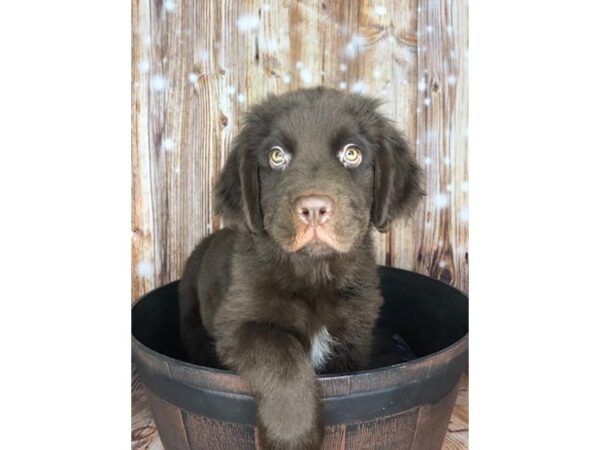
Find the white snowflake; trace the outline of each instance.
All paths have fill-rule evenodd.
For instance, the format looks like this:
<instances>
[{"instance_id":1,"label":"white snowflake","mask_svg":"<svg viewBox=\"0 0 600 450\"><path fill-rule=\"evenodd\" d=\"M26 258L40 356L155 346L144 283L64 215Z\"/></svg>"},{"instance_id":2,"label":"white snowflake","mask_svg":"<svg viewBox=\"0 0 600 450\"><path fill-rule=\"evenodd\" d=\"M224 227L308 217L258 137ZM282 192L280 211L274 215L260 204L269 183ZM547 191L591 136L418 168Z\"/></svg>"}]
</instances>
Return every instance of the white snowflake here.
<instances>
[{"instance_id":1,"label":"white snowflake","mask_svg":"<svg viewBox=\"0 0 600 450\"><path fill-rule=\"evenodd\" d=\"M347 65L342 63L341 65L340 63L339 69L340 67L340 71L345 72L347 71L348 67Z\"/></svg>"},{"instance_id":2,"label":"white snowflake","mask_svg":"<svg viewBox=\"0 0 600 450\"><path fill-rule=\"evenodd\" d=\"M434 200L436 208L443 209L449 206L449 196L445 193L438 193Z\"/></svg>"},{"instance_id":3,"label":"white snowflake","mask_svg":"<svg viewBox=\"0 0 600 450\"><path fill-rule=\"evenodd\" d=\"M469 211L468 207L464 207L460 210L459 214L460 220L463 222L468 222L469 220Z\"/></svg>"},{"instance_id":4,"label":"white snowflake","mask_svg":"<svg viewBox=\"0 0 600 450\"><path fill-rule=\"evenodd\" d=\"M366 43L366 38L359 34L354 34L351 39L346 46L345 51L347 57L352 58L356 57L360 51L362 51Z\"/></svg>"},{"instance_id":5,"label":"white snowflake","mask_svg":"<svg viewBox=\"0 0 600 450\"><path fill-rule=\"evenodd\" d=\"M374 10L377 15L382 16L386 15L387 13L387 8L384 6L376 6Z\"/></svg>"},{"instance_id":6,"label":"white snowflake","mask_svg":"<svg viewBox=\"0 0 600 450\"><path fill-rule=\"evenodd\" d=\"M424 164L427 165L431 165L432 161L433 160L429 157L426 157L424 160Z\"/></svg>"},{"instance_id":7,"label":"white snowflake","mask_svg":"<svg viewBox=\"0 0 600 450\"><path fill-rule=\"evenodd\" d=\"M454 186L451 184L447 184L446 188L448 192L452 192L454 190Z\"/></svg>"},{"instance_id":8,"label":"white snowflake","mask_svg":"<svg viewBox=\"0 0 600 450\"><path fill-rule=\"evenodd\" d=\"M161 91L165 90L168 86L168 81L163 75L159 74L156 74L151 77L150 82L150 88L155 91Z\"/></svg>"},{"instance_id":9,"label":"white snowflake","mask_svg":"<svg viewBox=\"0 0 600 450\"><path fill-rule=\"evenodd\" d=\"M289 73L286 73L282 75L282 81L286 84L290 84L291 80L291 77Z\"/></svg>"},{"instance_id":10,"label":"white snowflake","mask_svg":"<svg viewBox=\"0 0 600 450\"><path fill-rule=\"evenodd\" d=\"M355 93L364 93L366 92L368 88L366 83L365 82L361 80L357 80L356 82L352 83L350 90Z\"/></svg>"},{"instance_id":11,"label":"white snowflake","mask_svg":"<svg viewBox=\"0 0 600 450\"><path fill-rule=\"evenodd\" d=\"M427 97L425 97L423 101L423 102L425 106L429 106L431 102L431 100Z\"/></svg>"},{"instance_id":12,"label":"white snowflake","mask_svg":"<svg viewBox=\"0 0 600 450\"><path fill-rule=\"evenodd\" d=\"M142 60L139 64L138 66L140 71L143 73L147 73L148 72L150 68L150 64L149 61L145 60Z\"/></svg>"},{"instance_id":13,"label":"white snowflake","mask_svg":"<svg viewBox=\"0 0 600 450\"><path fill-rule=\"evenodd\" d=\"M460 188L461 190L461 192L468 192L469 190L469 182L467 181L463 181Z\"/></svg>"},{"instance_id":14,"label":"white snowflake","mask_svg":"<svg viewBox=\"0 0 600 450\"><path fill-rule=\"evenodd\" d=\"M339 87L341 90L345 90L347 87L347 83L343 81L339 83Z\"/></svg>"},{"instance_id":15,"label":"white snowflake","mask_svg":"<svg viewBox=\"0 0 600 450\"><path fill-rule=\"evenodd\" d=\"M444 268L447 267L447 262L445 261L440 261L438 265L439 265L440 268Z\"/></svg>"},{"instance_id":16,"label":"white snowflake","mask_svg":"<svg viewBox=\"0 0 600 450\"><path fill-rule=\"evenodd\" d=\"M417 87L419 91L425 91L427 86L425 78L421 78L421 80L419 80Z\"/></svg>"},{"instance_id":17,"label":"white snowflake","mask_svg":"<svg viewBox=\"0 0 600 450\"><path fill-rule=\"evenodd\" d=\"M450 165L451 163L451 159L450 157L446 157L444 158L444 162L446 165Z\"/></svg>"},{"instance_id":18,"label":"white snowflake","mask_svg":"<svg viewBox=\"0 0 600 450\"><path fill-rule=\"evenodd\" d=\"M432 33L433 31L433 26L429 25L427 25L426 29L428 33Z\"/></svg>"},{"instance_id":19,"label":"white snowflake","mask_svg":"<svg viewBox=\"0 0 600 450\"><path fill-rule=\"evenodd\" d=\"M237 97L237 101L241 104L245 103L246 99L245 95L242 93L240 93Z\"/></svg>"},{"instance_id":20,"label":"white snowflake","mask_svg":"<svg viewBox=\"0 0 600 450\"><path fill-rule=\"evenodd\" d=\"M264 3L266 4L263 4L261 8L262 8L263 11L269 11L271 10L271 6L272 5Z\"/></svg>"},{"instance_id":21,"label":"white snowflake","mask_svg":"<svg viewBox=\"0 0 600 450\"><path fill-rule=\"evenodd\" d=\"M452 74L449 74L447 78L447 81L448 85L455 85L457 80L456 76Z\"/></svg>"},{"instance_id":22,"label":"white snowflake","mask_svg":"<svg viewBox=\"0 0 600 450\"><path fill-rule=\"evenodd\" d=\"M302 68L300 71L300 77L302 81L306 84L308 84L312 82L313 76L311 72L308 68Z\"/></svg>"},{"instance_id":23,"label":"white snowflake","mask_svg":"<svg viewBox=\"0 0 600 450\"><path fill-rule=\"evenodd\" d=\"M303 61L297 61L296 64L296 68L298 69L300 69L305 65L301 62Z\"/></svg>"},{"instance_id":24,"label":"white snowflake","mask_svg":"<svg viewBox=\"0 0 600 450\"><path fill-rule=\"evenodd\" d=\"M200 76L196 73L192 72L188 74L188 79L190 83L194 84L198 81L199 77Z\"/></svg>"},{"instance_id":25,"label":"white snowflake","mask_svg":"<svg viewBox=\"0 0 600 450\"><path fill-rule=\"evenodd\" d=\"M258 16L250 15L246 15L244 16L240 16L237 21L237 26L240 31L244 32L252 30L258 28L260 21Z\"/></svg>"},{"instance_id":26,"label":"white snowflake","mask_svg":"<svg viewBox=\"0 0 600 450\"><path fill-rule=\"evenodd\" d=\"M172 11L175 9L176 5L176 3L172 0L165 0L164 5L165 10L168 11Z\"/></svg>"},{"instance_id":27,"label":"white snowflake","mask_svg":"<svg viewBox=\"0 0 600 450\"><path fill-rule=\"evenodd\" d=\"M149 278L153 277L154 273L154 264L150 261L141 261L137 263L136 271L137 275L142 278Z\"/></svg>"},{"instance_id":28,"label":"white snowflake","mask_svg":"<svg viewBox=\"0 0 600 450\"><path fill-rule=\"evenodd\" d=\"M448 25L446 28L446 30L448 34L452 34L454 30L452 26L453 25Z\"/></svg>"},{"instance_id":29,"label":"white snowflake","mask_svg":"<svg viewBox=\"0 0 600 450\"><path fill-rule=\"evenodd\" d=\"M176 143L175 140L169 137L164 137L162 143L162 149L165 151L172 151L175 147Z\"/></svg>"},{"instance_id":30,"label":"white snowflake","mask_svg":"<svg viewBox=\"0 0 600 450\"><path fill-rule=\"evenodd\" d=\"M374 79L380 79L381 77L381 71L377 68L375 68L372 73Z\"/></svg>"},{"instance_id":31,"label":"white snowflake","mask_svg":"<svg viewBox=\"0 0 600 450\"><path fill-rule=\"evenodd\" d=\"M198 52L198 56L201 61L204 61L208 60L209 56L209 52L203 49Z\"/></svg>"},{"instance_id":32,"label":"white snowflake","mask_svg":"<svg viewBox=\"0 0 600 450\"><path fill-rule=\"evenodd\" d=\"M229 95L234 95L236 91L235 87L230 85L226 87L225 92Z\"/></svg>"},{"instance_id":33,"label":"white snowflake","mask_svg":"<svg viewBox=\"0 0 600 450\"><path fill-rule=\"evenodd\" d=\"M279 45L277 39L273 38L269 38L271 39L268 39L265 45L266 49L270 52L275 52L279 49Z\"/></svg>"}]
</instances>

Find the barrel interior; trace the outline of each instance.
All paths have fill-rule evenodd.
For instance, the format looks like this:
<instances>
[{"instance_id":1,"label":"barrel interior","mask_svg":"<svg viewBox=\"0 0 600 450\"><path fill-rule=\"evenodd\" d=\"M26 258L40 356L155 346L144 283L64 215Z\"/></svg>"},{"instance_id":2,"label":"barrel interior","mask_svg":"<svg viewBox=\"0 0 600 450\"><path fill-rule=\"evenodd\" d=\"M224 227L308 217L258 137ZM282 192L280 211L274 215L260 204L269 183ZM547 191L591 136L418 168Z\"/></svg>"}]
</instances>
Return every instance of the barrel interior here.
<instances>
[{"instance_id":1,"label":"barrel interior","mask_svg":"<svg viewBox=\"0 0 600 450\"><path fill-rule=\"evenodd\" d=\"M384 302L377 326L371 368L376 368L405 361L409 359L423 357L441 350L453 344L468 333L468 299L459 291L441 282L411 272L395 269L380 267L381 285ZM179 337L177 282L173 282L148 294L134 306L132 313L132 335L145 346L159 353L180 360L186 360ZM407 344L413 356L409 357L396 345L398 336Z\"/></svg>"}]
</instances>

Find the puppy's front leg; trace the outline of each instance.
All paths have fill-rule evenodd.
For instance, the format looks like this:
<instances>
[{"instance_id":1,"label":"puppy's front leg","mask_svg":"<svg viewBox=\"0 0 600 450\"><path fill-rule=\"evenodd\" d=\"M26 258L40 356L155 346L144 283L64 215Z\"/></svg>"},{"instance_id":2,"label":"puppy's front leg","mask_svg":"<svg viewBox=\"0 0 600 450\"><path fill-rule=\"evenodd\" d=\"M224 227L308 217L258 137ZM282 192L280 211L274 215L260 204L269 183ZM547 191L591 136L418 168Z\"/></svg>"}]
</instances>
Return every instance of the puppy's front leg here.
<instances>
[{"instance_id":1,"label":"puppy's front leg","mask_svg":"<svg viewBox=\"0 0 600 450\"><path fill-rule=\"evenodd\" d=\"M234 331L217 339L217 351L225 364L234 369L244 378L254 392L258 402L258 424L261 447L266 450L312 450L319 449L323 438L322 405L318 394L314 371L303 347L296 337L269 324L250 322L246 322L234 327Z\"/></svg>"}]
</instances>

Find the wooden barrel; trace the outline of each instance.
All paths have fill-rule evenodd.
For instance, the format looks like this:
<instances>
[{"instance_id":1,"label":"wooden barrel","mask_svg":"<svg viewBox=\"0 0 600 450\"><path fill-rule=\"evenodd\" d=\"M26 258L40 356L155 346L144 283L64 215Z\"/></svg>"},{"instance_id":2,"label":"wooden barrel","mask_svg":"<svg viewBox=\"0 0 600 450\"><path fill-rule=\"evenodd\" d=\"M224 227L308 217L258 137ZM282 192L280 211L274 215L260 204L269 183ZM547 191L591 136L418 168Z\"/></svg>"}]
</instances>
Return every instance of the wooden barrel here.
<instances>
[{"instance_id":1,"label":"wooden barrel","mask_svg":"<svg viewBox=\"0 0 600 450\"><path fill-rule=\"evenodd\" d=\"M443 283L418 274L402 270L380 267L381 287L385 301L377 329L399 334L418 357L407 362L347 374L318 376L317 380L324 403L326 434L323 449L437 450L441 448L455 401L460 377L467 363L468 301L463 293ZM179 338L177 281L148 293L135 303L132 311L133 357L146 391L162 442L167 450L241 450L258 448L255 426L256 404L244 381L233 372L194 365L182 360L182 350Z\"/></svg>"}]
</instances>

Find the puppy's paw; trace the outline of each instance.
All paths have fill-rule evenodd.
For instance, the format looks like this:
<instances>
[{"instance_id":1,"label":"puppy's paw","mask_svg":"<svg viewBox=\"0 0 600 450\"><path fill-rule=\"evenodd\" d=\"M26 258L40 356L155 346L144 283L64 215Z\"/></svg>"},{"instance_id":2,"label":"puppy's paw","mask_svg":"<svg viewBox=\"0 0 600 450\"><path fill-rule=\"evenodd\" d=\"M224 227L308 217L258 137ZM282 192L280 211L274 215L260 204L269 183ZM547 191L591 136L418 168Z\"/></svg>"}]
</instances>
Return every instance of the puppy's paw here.
<instances>
[{"instance_id":1,"label":"puppy's paw","mask_svg":"<svg viewBox=\"0 0 600 450\"><path fill-rule=\"evenodd\" d=\"M272 450L319 450L323 441L324 429L322 417L322 407L320 399L308 395L302 398L296 397L295 401L290 401L294 396L283 398L279 396L270 399L264 398L259 403L258 426L261 449Z\"/></svg>"},{"instance_id":2,"label":"puppy's paw","mask_svg":"<svg viewBox=\"0 0 600 450\"><path fill-rule=\"evenodd\" d=\"M276 434L271 430L267 429L259 420L258 427L258 431L260 446L261 450L320 450L322 446L324 432L324 428L322 422L313 428L301 434Z\"/></svg>"}]
</instances>

